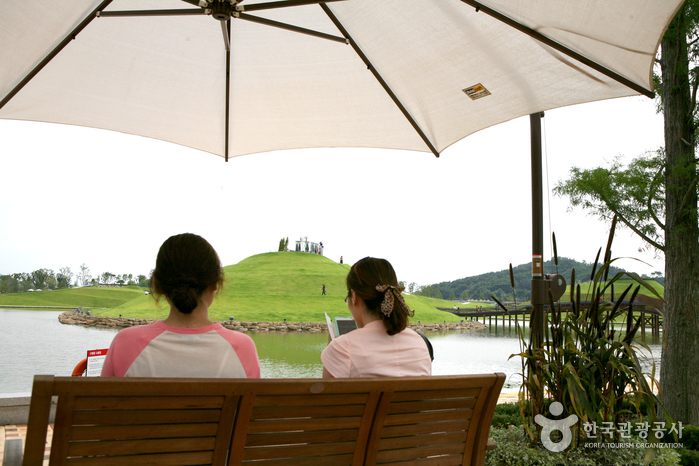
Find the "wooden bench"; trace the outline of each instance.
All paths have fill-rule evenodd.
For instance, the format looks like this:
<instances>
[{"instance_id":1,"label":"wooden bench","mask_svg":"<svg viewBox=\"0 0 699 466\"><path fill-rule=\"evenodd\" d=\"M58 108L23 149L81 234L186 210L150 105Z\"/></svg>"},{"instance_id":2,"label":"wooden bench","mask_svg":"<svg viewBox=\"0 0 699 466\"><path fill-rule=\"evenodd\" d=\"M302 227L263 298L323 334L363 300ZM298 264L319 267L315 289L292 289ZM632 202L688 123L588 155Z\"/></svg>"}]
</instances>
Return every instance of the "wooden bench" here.
<instances>
[{"instance_id":1,"label":"wooden bench","mask_svg":"<svg viewBox=\"0 0 699 466\"><path fill-rule=\"evenodd\" d=\"M36 375L34 380L23 465L39 465L43 463L51 399L57 396L57 406L49 465L126 465L153 464L176 465L234 465L285 466L409 464L432 465L483 465L493 413L506 375L497 373L481 375L354 379L221 379L107 378L79 378Z\"/></svg>"}]
</instances>

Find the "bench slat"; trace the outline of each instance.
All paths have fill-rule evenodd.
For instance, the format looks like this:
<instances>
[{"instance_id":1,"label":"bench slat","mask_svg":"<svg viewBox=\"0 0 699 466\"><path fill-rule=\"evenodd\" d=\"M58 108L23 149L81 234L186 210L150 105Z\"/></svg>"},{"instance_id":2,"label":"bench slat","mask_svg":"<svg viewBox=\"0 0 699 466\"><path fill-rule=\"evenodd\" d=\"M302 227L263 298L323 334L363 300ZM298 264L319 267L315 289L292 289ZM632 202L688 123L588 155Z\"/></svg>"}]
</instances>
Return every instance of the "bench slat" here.
<instances>
[{"instance_id":1,"label":"bench slat","mask_svg":"<svg viewBox=\"0 0 699 466\"><path fill-rule=\"evenodd\" d=\"M76 426L71 429L71 441L90 440L122 440L155 438L204 437L215 436L217 431L217 423L201 423L199 424L158 424L135 426Z\"/></svg>"},{"instance_id":2,"label":"bench slat","mask_svg":"<svg viewBox=\"0 0 699 466\"><path fill-rule=\"evenodd\" d=\"M416 401L420 401L438 399L446 399L450 398L454 399L469 398L477 398L481 392L481 388L475 388L471 389L467 388L443 389L435 389L432 387L431 389L423 390L407 391L409 390L396 392L394 396L394 402Z\"/></svg>"},{"instance_id":3,"label":"bench slat","mask_svg":"<svg viewBox=\"0 0 699 466\"><path fill-rule=\"evenodd\" d=\"M401 414L386 415L385 426L399 425L414 424L445 421L447 420L470 419L473 414L473 409L464 409L462 410L457 410L430 412L424 412Z\"/></svg>"},{"instance_id":4,"label":"bench slat","mask_svg":"<svg viewBox=\"0 0 699 466\"><path fill-rule=\"evenodd\" d=\"M127 396L142 397L152 396L171 397L194 396L196 397L237 394L243 391L240 387L231 388L231 381L241 379L209 379L205 378L193 379L173 378L85 377L74 378L68 377L54 377L54 394L58 396L65 396L75 392L77 386L82 396L123 397Z\"/></svg>"},{"instance_id":5,"label":"bench slat","mask_svg":"<svg viewBox=\"0 0 699 466\"><path fill-rule=\"evenodd\" d=\"M298 443L318 443L337 442L349 439L357 439L359 429L348 429L346 430L337 430L317 431L284 433L276 433L249 434L247 437L246 446L252 447L274 445L288 445Z\"/></svg>"},{"instance_id":6,"label":"bench slat","mask_svg":"<svg viewBox=\"0 0 699 466\"><path fill-rule=\"evenodd\" d=\"M299 418L318 417L358 417L362 415L366 405L362 405L324 406L298 406L254 408L252 420Z\"/></svg>"},{"instance_id":7,"label":"bench slat","mask_svg":"<svg viewBox=\"0 0 699 466\"><path fill-rule=\"evenodd\" d=\"M242 464L253 466L352 466L353 462L353 455L336 455L338 456L316 457L288 458L280 459L275 459L261 462L255 461L246 462Z\"/></svg>"},{"instance_id":8,"label":"bench slat","mask_svg":"<svg viewBox=\"0 0 699 466\"><path fill-rule=\"evenodd\" d=\"M429 458L411 459L407 461L402 461L386 463L384 464L390 464L390 466L468 466L472 464L465 460L462 455L454 455L450 456L442 456Z\"/></svg>"},{"instance_id":9,"label":"bench slat","mask_svg":"<svg viewBox=\"0 0 699 466\"><path fill-rule=\"evenodd\" d=\"M248 427L248 433L277 432L306 431L318 431L342 429L352 429L360 427L361 417L351 417L349 418L343 418L329 419L325 418L315 419L300 419L284 420L262 421L251 421Z\"/></svg>"},{"instance_id":10,"label":"bench slat","mask_svg":"<svg viewBox=\"0 0 699 466\"><path fill-rule=\"evenodd\" d=\"M176 453L145 455L122 456L114 457L90 457L69 459L66 463L67 466L85 466L83 465L98 466L150 465L185 466L211 464L212 460L212 456L211 452L188 452L184 453Z\"/></svg>"},{"instance_id":11,"label":"bench slat","mask_svg":"<svg viewBox=\"0 0 699 466\"><path fill-rule=\"evenodd\" d=\"M377 464L383 463L407 460L418 458L426 458L431 456L446 455L456 455L463 456L464 447L462 442L453 444L431 445L406 449L389 450L379 451L377 455Z\"/></svg>"},{"instance_id":12,"label":"bench slat","mask_svg":"<svg viewBox=\"0 0 699 466\"><path fill-rule=\"evenodd\" d=\"M133 410L148 409L152 410L165 409L219 409L223 406L224 396L190 397L166 397L162 396L144 397L136 397L129 395L130 396L112 397L102 397L100 396L88 397L83 396L77 397L75 407L78 410Z\"/></svg>"},{"instance_id":13,"label":"bench slat","mask_svg":"<svg viewBox=\"0 0 699 466\"><path fill-rule=\"evenodd\" d=\"M257 396L255 404L260 407L281 407L296 406L319 405L343 405L347 404L358 405L362 405L366 404L368 397L368 393L332 394L324 394L306 395L274 395L276 396L261 395Z\"/></svg>"},{"instance_id":14,"label":"bench slat","mask_svg":"<svg viewBox=\"0 0 699 466\"><path fill-rule=\"evenodd\" d=\"M418 435L395 438L384 438L379 441L378 448L381 451L385 450L411 448L423 446L450 443L464 443L466 439L467 433L465 432L443 433L432 433L425 435Z\"/></svg>"},{"instance_id":15,"label":"bench slat","mask_svg":"<svg viewBox=\"0 0 699 466\"><path fill-rule=\"evenodd\" d=\"M410 412L414 412L433 411L455 409L473 408L476 403L476 399L472 398L463 398L459 399L453 399L431 400L422 401L400 402L393 402L390 407L388 413L391 414L396 414Z\"/></svg>"},{"instance_id":16,"label":"bench slat","mask_svg":"<svg viewBox=\"0 0 699 466\"><path fill-rule=\"evenodd\" d=\"M157 424L170 424L218 422L220 417L220 411L216 410L144 410L140 411L135 410L131 411L85 411L75 412L73 419L73 425L134 425Z\"/></svg>"},{"instance_id":17,"label":"bench slat","mask_svg":"<svg viewBox=\"0 0 699 466\"><path fill-rule=\"evenodd\" d=\"M214 447L215 441L214 437L199 437L195 438L156 439L140 440L95 441L79 442L70 442L67 455L70 457L77 457L97 455L111 455L115 456L126 455L138 455L156 453L181 452L206 451L212 451Z\"/></svg>"},{"instance_id":18,"label":"bench slat","mask_svg":"<svg viewBox=\"0 0 699 466\"><path fill-rule=\"evenodd\" d=\"M318 457L319 463L327 456L332 456L353 453L355 446L353 441L346 442L319 444L294 445L248 448L246 448L243 457L243 461L302 457Z\"/></svg>"},{"instance_id":19,"label":"bench slat","mask_svg":"<svg viewBox=\"0 0 699 466\"><path fill-rule=\"evenodd\" d=\"M455 420L457 421L452 421L436 423L427 423L411 425L385 426L382 431L382 438L390 438L401 437L409 435L413 435L435 433L446 433L453 432L468 431L470 427L470 420Z\"/></svg>"}]
</instances>

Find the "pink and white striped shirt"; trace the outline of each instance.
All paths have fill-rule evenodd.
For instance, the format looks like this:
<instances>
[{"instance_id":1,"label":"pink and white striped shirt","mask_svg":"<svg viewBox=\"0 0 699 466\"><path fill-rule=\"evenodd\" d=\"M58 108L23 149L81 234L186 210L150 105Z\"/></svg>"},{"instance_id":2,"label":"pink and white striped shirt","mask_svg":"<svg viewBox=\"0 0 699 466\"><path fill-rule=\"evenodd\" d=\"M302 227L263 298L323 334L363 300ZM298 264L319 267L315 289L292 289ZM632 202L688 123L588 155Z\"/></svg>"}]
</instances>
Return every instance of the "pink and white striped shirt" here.
<instances>
[{"instance_id":1,"label":"pink and white striped shirt","mask_svg":"<svg viewBox=\"0 0 699 466\"><path fill-rule=\"evenodd\" d=\"M260 368L256 348L251 338L244 334L226 329L219 323L199 328L184 328L168 326L162 320L149 325L128 328L120 331L113 340L106 357L101 375L123 377L163 377L260 378Z\"/></svg>"}]
</instances>

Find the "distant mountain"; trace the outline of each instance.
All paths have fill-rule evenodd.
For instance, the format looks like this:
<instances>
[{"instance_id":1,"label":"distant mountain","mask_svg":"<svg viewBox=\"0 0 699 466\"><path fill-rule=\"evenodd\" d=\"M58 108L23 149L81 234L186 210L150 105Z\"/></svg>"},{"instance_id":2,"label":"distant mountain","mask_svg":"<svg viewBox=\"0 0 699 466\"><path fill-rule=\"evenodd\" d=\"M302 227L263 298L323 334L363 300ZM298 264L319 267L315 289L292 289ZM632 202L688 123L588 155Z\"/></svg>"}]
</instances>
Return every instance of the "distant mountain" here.
<instances>
[{"instance_id":1,"label":"distant mountain","mask_svg":"<svg viewBox=\"0 0 699 466\"><path fill-rule=\"evenodd\" d=\"M510 279L509 268L501 271L486 273L481 275L459 279L449 282L442 282L430 286L434 289L438 289L445 300L450 298L452 290L456 299L461 299L463 291L467 291L467 299L490 299L491 295L507 300L512 299L512 290ZM557 268L552 260L544 262L544 274L558 273L562 275L570 285L571 271L575 268L576 283L589 282L593 264L578 261L569 258L559 257ZM513 272L515 284L515 290L517 301L529 301L531 296L531 264L524 264L513 267ZM609 273L609 278L625 270L611 266Z\"/></svg>"}]
</instances>

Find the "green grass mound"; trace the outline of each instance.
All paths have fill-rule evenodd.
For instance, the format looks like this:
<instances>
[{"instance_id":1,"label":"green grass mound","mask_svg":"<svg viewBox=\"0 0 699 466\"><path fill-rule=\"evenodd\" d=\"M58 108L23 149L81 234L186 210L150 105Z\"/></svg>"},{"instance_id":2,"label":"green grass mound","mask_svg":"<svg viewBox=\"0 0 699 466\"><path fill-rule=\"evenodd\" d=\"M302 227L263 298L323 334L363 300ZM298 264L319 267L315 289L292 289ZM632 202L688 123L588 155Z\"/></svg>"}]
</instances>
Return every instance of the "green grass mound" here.
<instances>
[{"instance_id":1,"label":"green grass mound","mask_svg":"<svg viewBox=\"0 0 699 466\"><path fill-rule=\"evenodd\" d=\"M110 308L119 306L145 294L143 289L136 286L125 286L120 288L96 287L89 287L19 293L0 294L0 305L9 306L33 306L42 307L46 306L69 307L101 307Z\"/></svg>"},{"instance_id":2,"label":"green grass mound","mask_svg":"<svg viewBox=\"0 0 699 466\"><path fill-rule=\"evenodd\" d=\"M211 320L228 320L232 315L236 321L259 322L281 322L285 319L289 322L322 322L326 311L330 317L351 316L344 299L347 294L345 281L350 265L340 264L320 255L296 252L276 252L252 256L234 265L224 267L226 281L223 290L217 296L209 311ZM167 317L170 308L163 299L158 306L152 298L139 293L130 299L104 311L96 311L92 314L116 317L120 315L126 318L146 318L159 319ZM411 321L426 323L457 322L461 319L445 311L439 311L437 307L451 308L453 303L424 297L406 295L406 301L415 314ZM322 284L326 285L326 296L322 295Z\"/></svg>"}]
</instances>

